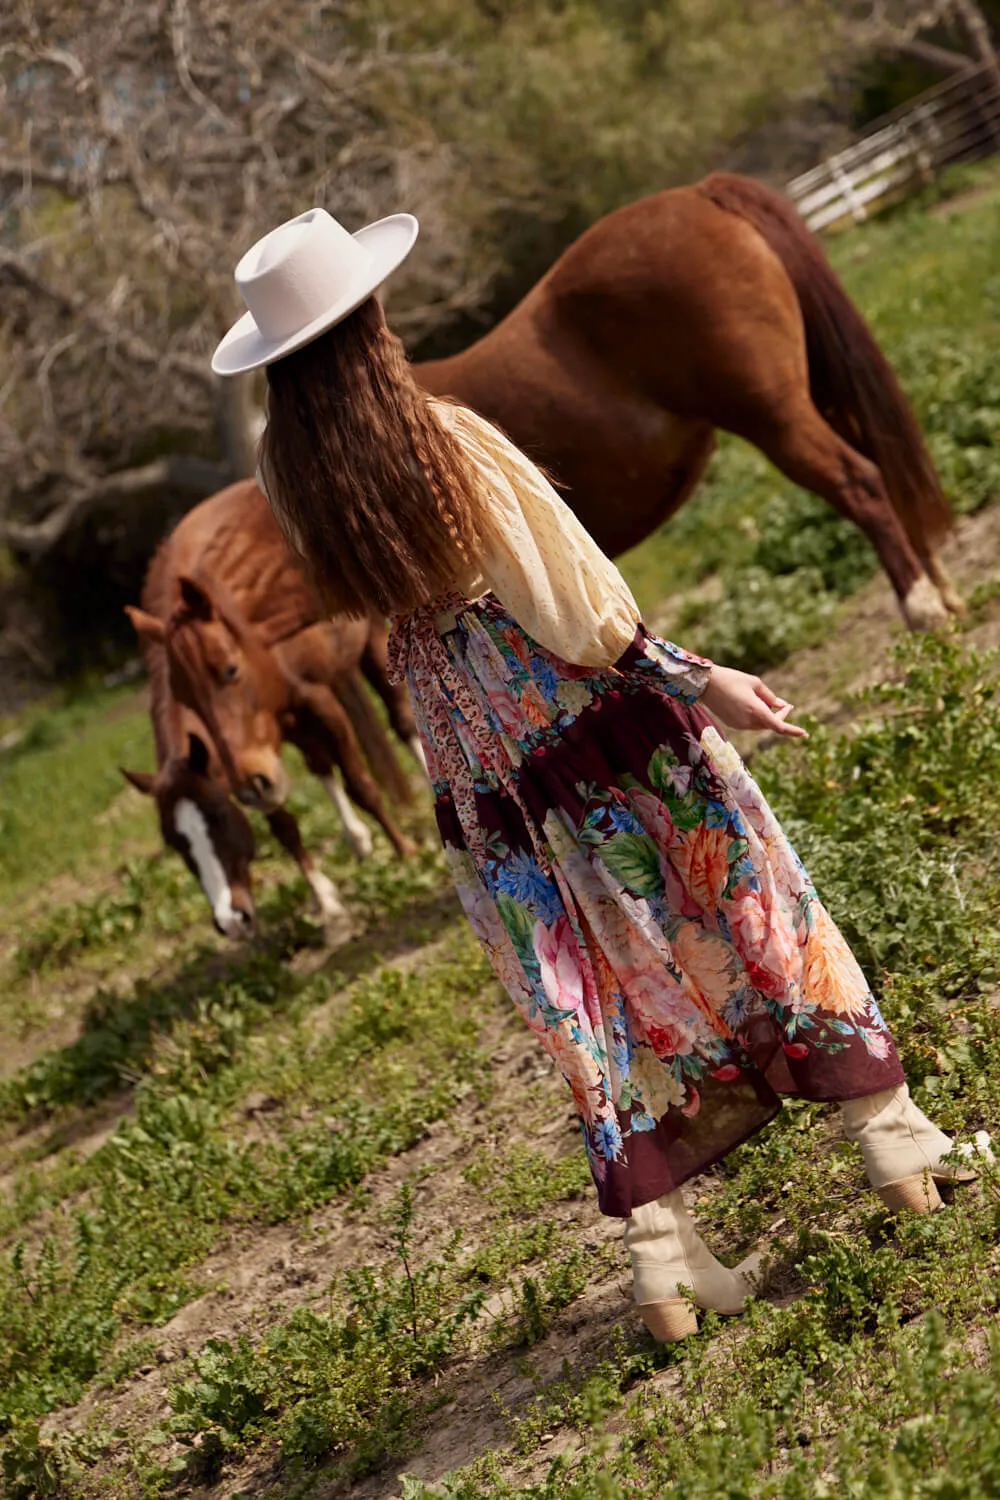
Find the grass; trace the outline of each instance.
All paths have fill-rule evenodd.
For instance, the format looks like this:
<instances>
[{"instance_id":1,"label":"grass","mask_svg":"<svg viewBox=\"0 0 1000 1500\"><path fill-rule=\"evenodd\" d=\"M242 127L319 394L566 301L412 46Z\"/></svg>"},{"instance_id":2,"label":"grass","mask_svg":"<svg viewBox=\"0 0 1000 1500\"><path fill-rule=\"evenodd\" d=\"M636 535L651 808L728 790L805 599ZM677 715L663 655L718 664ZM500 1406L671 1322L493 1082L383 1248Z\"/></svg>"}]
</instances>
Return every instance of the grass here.
<instances>
[{"instance_id":1,"label":"grass","mask_svg":"<svg viewBox=\"0 0 1000 1500\"><path fill-rule=\"evenodd\" d=\"M772 1255L771 1293L734 1324L707 1317L693 1341L659 1350L645 1340L617 1288L626 1267L617 1239L599 1219L564 1096L519 1029L456 909L423 807L412 816L421 856L352 865L317 789L302 782L295 808L365 931L333 956L306 915L305 887L265 839L259 874L264 937L251 949L229 949L209 931L204 900L176 859L158 854L151 807L120 785L116 763L150 765L148 730L134 693L89 689L29 712L23 738L0 758L0 1036L13 1045L0 1090L0 1474L10 1500L148 1500L173 1495L336 1496L363 1485L414 1500L695 1500L992 1496L1000 1492L1000 1182L993 1173L939 1217L894 1221L879 1209L828 1108L796 1103L696 1187L697 1215L708 1240L729 1260L761 1239ZM763 753L754 767L876 987L919 1101L949 1130L1000 1129L1000 662L957 638L904 645L887 682L871 691L849 732L815 729L807 746ZM674 590L697 590L678 615L684 641L760 667L823 633L870 563L865 544L815 502L782 484L751 451L726 443L704 492L628 565L647 607ZM838 241L832 253L908 382L959 507L983 505L997 485L993 391L996 202L987 199L951 221L907 211ZM996 598L989 580L975 602L975 618ZM725 602L706 604L709 576Z\"/></svg>"}]
</instances>

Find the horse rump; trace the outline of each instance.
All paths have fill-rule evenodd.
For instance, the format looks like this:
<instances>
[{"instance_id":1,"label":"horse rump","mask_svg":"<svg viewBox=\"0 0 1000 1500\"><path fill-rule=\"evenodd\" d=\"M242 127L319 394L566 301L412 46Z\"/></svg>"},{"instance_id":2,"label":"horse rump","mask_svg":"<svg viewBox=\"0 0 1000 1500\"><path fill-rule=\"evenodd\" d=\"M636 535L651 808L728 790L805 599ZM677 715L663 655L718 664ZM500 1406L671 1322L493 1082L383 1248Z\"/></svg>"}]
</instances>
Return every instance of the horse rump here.
<instances>
[{"instance_id":1,"label":"horse rump","mask_svg":"<svg viewBox=\"0 0 1000 1500\"><path fill-rule=\"evenodd\" d=\"M779 258L795 289L804 321L812 402L841 438L879 467L892 503L911 541L920 549L937 541L951 528L953 517L918 423L892 369L861 314L834 273L820 245L789 200L755 180L727 173L712 173L695 190L718 207L749 222Z\"/></svg>"}]
</instances>

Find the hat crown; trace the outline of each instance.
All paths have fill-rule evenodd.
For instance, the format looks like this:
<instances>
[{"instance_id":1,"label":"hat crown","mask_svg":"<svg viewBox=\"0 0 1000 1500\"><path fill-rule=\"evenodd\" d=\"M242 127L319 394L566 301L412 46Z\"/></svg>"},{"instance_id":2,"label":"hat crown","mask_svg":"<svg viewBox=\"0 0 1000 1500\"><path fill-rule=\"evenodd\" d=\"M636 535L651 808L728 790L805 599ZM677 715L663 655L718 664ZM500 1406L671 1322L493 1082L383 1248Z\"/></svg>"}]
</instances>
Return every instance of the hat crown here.
<instances>
[{"instance_id":1,"label":"hat crown","mask_svg":"<svg viewBox=\"0 0 1000 1500\"><path fill-rule=\"evenodd\" d=\"M363 273L369 255L364 246L322 208L314 208L277 227L255 244L239 262L234 276L243 299L261 332L267 339L282 340L321 317L326 309L346 294Z\"/></svg>"}]
</instances>

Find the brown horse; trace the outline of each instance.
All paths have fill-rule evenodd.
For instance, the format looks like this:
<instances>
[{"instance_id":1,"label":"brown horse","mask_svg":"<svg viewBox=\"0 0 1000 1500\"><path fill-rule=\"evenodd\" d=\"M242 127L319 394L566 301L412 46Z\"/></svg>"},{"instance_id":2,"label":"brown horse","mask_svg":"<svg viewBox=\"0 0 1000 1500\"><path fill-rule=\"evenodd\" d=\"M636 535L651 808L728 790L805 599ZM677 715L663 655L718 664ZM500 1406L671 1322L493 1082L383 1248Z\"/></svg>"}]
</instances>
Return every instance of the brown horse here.
<instances>
[{"instance_id":1,"label":"brown horse","mask_svg":"<svg viewBox=\"0 0 1000 1500\"><path fill-rule=\"evenodd\" d=\"M162 643L147 638L145 654L151 689L150 706L157 760L156 774L123 769L122 774L139 791L155 800L163 841L178 853L202 887L211 908L214 926L223 935L235 940L252 937L257 927L250 868L257 850L253 830L243 810L230 798L226 773L198 716L174 699L169 688L167 654ZM281 806L266 814L272 833L297 862L314 895L321 919L332 935L348 929L349 917L334 883L319 869L304 845L296 818ZM366 852L352 843L355 854Z\"/></svg>"},{"instance_id":2,"label":"brown horse","mask_svg":"<svg viewBox=\"0 0 1000 1500\"><path fill-rule=\"evenodd\" d=\"M596 223L573 244L505 320L462 354L415 366L416 376L431 393L456 397L496 422L563 484L567 500L605 552L615 556L646 538L688 499L705 470L720 427L753 442L788 478L825 499L870 537L912 629L935 628L962 606L935 553L951 522L950 511L914 416L885 357L795 209L777 193L749 179L716 173L696 185L669 190L626 206Z\"/></svg>"},{"instance_id":3,"label":"brown horse","mask_svg":"<svg viewBox=\"0 0 1000 1500\"><path fill-rule=\"evenodd\" d=\"M339 766L352 798L379 821L399 854L410 854L414 846L388 815L375 775L402 802L411 792L358 675L359 667L385 699L395 732L422 758L406 691L389 685L385 673L387 634L383 621L326 620L313 592L282 539L263 497L251 480L221 491L188 513L152 559L143 592L143 609L129 611L149 660L155 713L157 700L172 726L158 733L157 802L168 796L184 758L184 734L203 733L218 758L218 777L245 804L266 814L277 837L300 863L327 917L343 911L331 883L312 867L293 818L283 807L289 782L279 754L283 740L295 744L336 805L353 851L360 858L371 852L371 837L334 774Z\"/></svg>"}]
</instances>

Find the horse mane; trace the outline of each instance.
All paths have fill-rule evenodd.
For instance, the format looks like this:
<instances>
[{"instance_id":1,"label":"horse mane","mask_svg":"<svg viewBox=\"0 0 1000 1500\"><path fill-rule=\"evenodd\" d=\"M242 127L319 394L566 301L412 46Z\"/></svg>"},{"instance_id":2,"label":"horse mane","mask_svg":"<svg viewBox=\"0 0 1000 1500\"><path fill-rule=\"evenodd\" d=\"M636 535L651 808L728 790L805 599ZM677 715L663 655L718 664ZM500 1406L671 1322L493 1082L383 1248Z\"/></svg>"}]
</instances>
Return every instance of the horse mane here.
<instances>
[{"instance_id":1,"label":"horse mane","mask_svg":"<svg viewBox=\"0 0 1000 1500\"><path fill-rule=\"evenodd\" d=\"M150 688L150 711L158 769L179 752L179 713L169 684L169 664L165 645L144 637L141 646ZM140 597L143 610L166 623L171 608L167 605L169 576L166 555L169 538L157 548L148 566Z\"/></svg>"}]
</instances>

